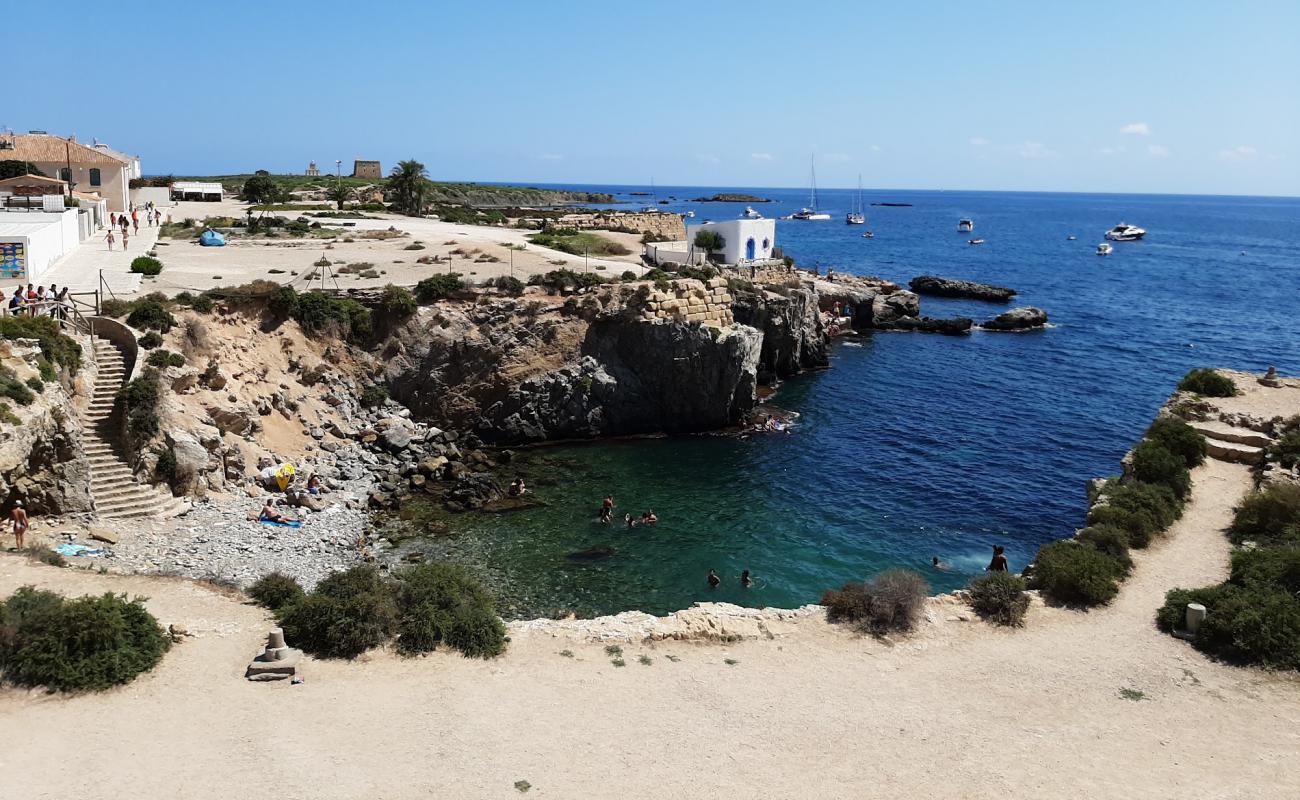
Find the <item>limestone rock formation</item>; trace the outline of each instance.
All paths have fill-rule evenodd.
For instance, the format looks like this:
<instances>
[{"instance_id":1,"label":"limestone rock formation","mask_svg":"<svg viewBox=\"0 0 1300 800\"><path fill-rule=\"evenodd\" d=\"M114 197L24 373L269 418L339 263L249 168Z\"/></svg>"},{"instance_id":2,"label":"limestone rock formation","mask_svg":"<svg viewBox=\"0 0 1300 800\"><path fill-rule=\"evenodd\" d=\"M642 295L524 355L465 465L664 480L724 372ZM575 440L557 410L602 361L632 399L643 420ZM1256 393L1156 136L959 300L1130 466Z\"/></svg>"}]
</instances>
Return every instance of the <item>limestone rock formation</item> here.
<instances>
[{"instance_id":1,"label":"limestone rock formation","mask_svg":"<svg viewBox=\"0 0 1300 800\"><path fill-rule=\"evenodd\" d=\"M894 327L899 330L939 333L949 335L969 334L973 323L972 319L967 317L959 317L947 319L940 319L928 317L919 317L902 317L895 321Z\"/></svg>"},{"instance_id":2,"label":"limestone rock formation","mask_svg":"<svg viewBox=\"0 0 1300 800\"><path fill-rule=\"evenodd\" d=\"M953 279L934 276L918 276L910 281L909 286L915 293L934 296L963 298L999 302L1007 302L1017 294L1016 290L1010 288L957 279Z\"/></svg>"},{"instance_id":3,"label":"limestone rock formation","mask_svg":"<svg viewBox=\"0 0 1300 800\"><path fill-rule=\"evenodd\" d=\"M806 369L827 366L828 362L827 332L820 312L818 293L810 287L756 287L751 290L733 291L733 314L738 323L757 329L763 335L758 374L760 382L769 383L778 378L789 377Z\"/></svg>"},{"instance_id":4,"label":"limestone rock formation","mask_svg":"<svg viewBox=\"0 0 1300 800\"><path fill-rule=\"evenodd\" d=\"M89 463L82 449L79 420L66 394L55 387L41 393L30 406L14 408L22 424L5 426L4 436L0 438L0 500L7 509L16 500L23 501L30 514L37 515L91 511Z\"/></svg>"},{"instance_id":5,"label":"limestone rock formation","mask_svg":"<svg viewBox=\"0 0 1300 800\"><path fill-rule=\"evenodd\" d=\"M1048 316L1046 312L1036 307L1019 307L1003 313L983 323L980 327L990 331L1017 331L1041 328L1048 322Z\"/></svg>"}]
</instances>

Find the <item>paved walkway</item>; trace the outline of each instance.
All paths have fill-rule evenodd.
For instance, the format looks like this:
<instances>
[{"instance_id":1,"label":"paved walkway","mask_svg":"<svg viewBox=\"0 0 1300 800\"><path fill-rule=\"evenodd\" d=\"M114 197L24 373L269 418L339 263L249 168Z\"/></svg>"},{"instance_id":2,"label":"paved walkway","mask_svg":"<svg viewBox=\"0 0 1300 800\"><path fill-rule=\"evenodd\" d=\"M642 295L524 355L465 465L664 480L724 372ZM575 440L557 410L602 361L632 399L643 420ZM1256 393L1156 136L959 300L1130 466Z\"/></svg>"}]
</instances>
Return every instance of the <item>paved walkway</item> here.
<instances>
[{"instance_id":1,"label":"paved walkway","mask_svg":"<svg viewBox=\"0 0 1300 800\"><path fill-rule=\"evenodd\" d=\"M70 286L72 292L95 291L99 286L100 270L108 287L115 296L130 295L141 291L142 277L129 271L131 261L154 247L158 237L158 227L144 225L142 212L139 233L131 232L128 250L123 251L120 230L115 235L115 243L111 253L104 238L108 229L101 229L60 260L50 269L41 275L41 281L46 285Z\"/></svg>"}]
</instances>

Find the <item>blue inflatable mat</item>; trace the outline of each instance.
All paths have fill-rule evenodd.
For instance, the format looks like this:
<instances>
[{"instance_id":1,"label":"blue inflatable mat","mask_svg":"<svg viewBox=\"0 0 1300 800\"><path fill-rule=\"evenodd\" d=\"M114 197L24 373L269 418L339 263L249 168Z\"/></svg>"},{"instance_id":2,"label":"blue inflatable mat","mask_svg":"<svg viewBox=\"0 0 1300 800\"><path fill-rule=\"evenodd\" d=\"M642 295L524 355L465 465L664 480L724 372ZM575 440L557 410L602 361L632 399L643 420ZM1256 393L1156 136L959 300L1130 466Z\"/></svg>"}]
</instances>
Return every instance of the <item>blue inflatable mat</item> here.
<instances>
[{"instance_id":1,"label":"blue inflatable mat","mask_svg":"<svg viewBox=\"0 0 1300 800\"><path fill-rule=\"evenodd\" d=\"M276 527L300 528L302 524L302 520L287 520L283 521L263 520L259 520L260 523L266 525Z\"/></svg>"}]
</instances>

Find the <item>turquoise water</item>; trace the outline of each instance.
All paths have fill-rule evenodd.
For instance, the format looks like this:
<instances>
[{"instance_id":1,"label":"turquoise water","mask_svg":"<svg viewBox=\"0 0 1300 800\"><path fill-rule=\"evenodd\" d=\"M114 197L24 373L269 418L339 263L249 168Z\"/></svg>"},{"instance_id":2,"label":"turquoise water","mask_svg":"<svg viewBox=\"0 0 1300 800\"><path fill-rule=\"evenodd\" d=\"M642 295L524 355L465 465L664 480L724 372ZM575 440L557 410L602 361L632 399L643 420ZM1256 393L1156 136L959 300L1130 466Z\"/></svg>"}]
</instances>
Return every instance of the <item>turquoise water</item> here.
<instances>
[{"instance_id":1,"label":"turquoise water","mask_svg":"<svg viewBox=\"0 0 1300 800\"><path fill-rule=\"evenodd\" d=\"M802 414L793 434L741 439L710 437L624 441L546 448L524 455L517 467L546 506L510 514L453 516L453 536L408 545L473 565L502 592L508 616L527 616L571 609L585 615L637 608L660 614L706 599L785 607L817 600L824 589L898 565L920 568L938 592L963 585L987 563L993 543L1005 545L1014 568L1027 563L1041 543L1068 535L1082 520L1086 479L1115 472L1120 458L1187 368L1209 365L1300 373L1300 201L1288 199L911 192L868 193L867 201L913 202L913 208L869 208L870 241L841 221L851 193L828 192L823 201L837 216L833 222L779 222L777 241L802 262L898 280L931 273L1011 285L1021 291L1016 303L1047 308L1055 326L1042 332L961 337L884 333L838 342L830 369L785 382L773 402ZM606 492L618 502L617 517L654 508L662 522L650 529L600 525L596 512ZM1142 243L1120 244L1109 259L1092 254L1103 231L1123 219L1152 231ZM933 316L993 316L1000 306L923 297L923 311ZM807 202L799 190L745 190L784 201L758 208L773 217ZM970 248L955 227L961 217L972 217L987 245ZM742 206L673 204L719 220L740 212ZM615 550L608 558L576 562L566 556L602 544ZM659 187L659 196L695 197L706 191ZM710 590L704 577L713 568L723 577L722 587ZM948 573L928 569L932 555L953 565ZM755 587L739 587L740 570L752 570Z\"/></svg>"}]
</instances>

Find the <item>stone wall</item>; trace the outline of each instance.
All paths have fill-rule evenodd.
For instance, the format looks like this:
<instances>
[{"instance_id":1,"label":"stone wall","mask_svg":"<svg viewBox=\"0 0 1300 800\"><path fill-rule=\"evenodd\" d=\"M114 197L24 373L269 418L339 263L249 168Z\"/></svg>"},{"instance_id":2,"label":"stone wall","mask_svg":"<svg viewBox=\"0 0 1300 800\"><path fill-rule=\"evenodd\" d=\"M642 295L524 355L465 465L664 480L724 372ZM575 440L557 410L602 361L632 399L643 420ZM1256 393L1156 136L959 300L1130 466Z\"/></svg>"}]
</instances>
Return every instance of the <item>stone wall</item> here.
<instances>
[{"instance_id":1,"label":"stone wall","mask_svg":"<svg viewBox=\"0 0 1300 800\"><path fill-rule=\"evenodd\" d=\"M640 310L641 319L646 321L697 322L716 328L726 328L734 323L732 308L733 299L726 279L718 277L705 282L692 279L681 279L672 281L667 292L649 286Z\"/></svg>"},{"instance_id":2,"label":"stone wall","mask_svg":"<svg viewBox=\"0 0 1300 800\"><path fill-rule=\"evenodd\" d=\"M569 214L552 221L554 227L571 228L581 230L626 228L641 233L651 233L670 240L684 240L686 236L684 220L681 215L669 213L642 213L608 212L609 213Z\"/></svg>"},{"instance_id":3,"label":"stone wall","mask_svg":"<svg viewBox=\"0 0 1300 800\"><path fill-rule=\"evenodd\" d=\"M381 165L379 161L361 160L355 160L353 173L352 177L359 178L363 178L378 179L382 178Z\"/></svg>"}]
</instances>

